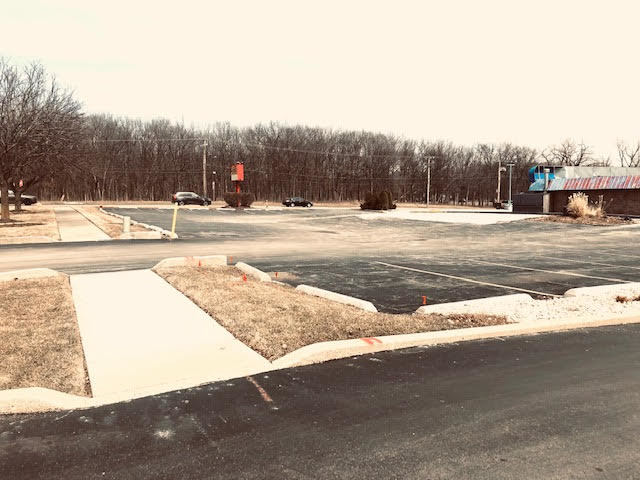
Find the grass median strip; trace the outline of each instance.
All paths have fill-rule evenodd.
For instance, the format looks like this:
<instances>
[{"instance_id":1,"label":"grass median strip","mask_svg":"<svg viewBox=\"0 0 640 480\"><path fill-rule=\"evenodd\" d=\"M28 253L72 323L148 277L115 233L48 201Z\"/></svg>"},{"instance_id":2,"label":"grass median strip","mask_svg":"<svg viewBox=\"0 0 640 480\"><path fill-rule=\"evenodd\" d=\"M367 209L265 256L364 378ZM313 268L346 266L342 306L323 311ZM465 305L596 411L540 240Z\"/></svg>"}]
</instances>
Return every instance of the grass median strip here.
<instances>
[{"instance_id":1,"label":"grass median strip","mask_svg":"<svg viewBox=\"0 0 640 480\"><path fill-rule=\"evenodd\" d=\"M0 282L0 375L0 390L27 387L43 387L78 395L90 396L89 378L86 373L83 350L68 277L60 275L56 277L7 281Z\"/></svg>"},{"instance_id":2,"label":"grass median strip","mask_svg":"<svg viewBox=\"0 0 640 480\"><path fill-rule=\"evenodd\" d=\"M75 206L76 210L85 216L86 218L112 238L119 238L123 231L123 220L119 218L101 212L99 206L93 206L83 205L81 206ZM131 232L144 232L149 230L136 224L131 224Z\"/></svg>"},{"instance_id":3,"label":"grass median strip","mask_svg":"<svg viewBox=\"0 0 640 480\"><path fill-rule=\"evenodd\" d=\"M243 282L242 273L234 267L224 266L206 267L171 267L154 269L158 274L193 301L241 341L268 359L273 360L309 344L327 341L410 333L502 324L508 323L504 316L466 314L444 315L408 315L365 312L357 308L301 293L289 286L261 282L248 278Z\"/></svg>"}]
</instances>

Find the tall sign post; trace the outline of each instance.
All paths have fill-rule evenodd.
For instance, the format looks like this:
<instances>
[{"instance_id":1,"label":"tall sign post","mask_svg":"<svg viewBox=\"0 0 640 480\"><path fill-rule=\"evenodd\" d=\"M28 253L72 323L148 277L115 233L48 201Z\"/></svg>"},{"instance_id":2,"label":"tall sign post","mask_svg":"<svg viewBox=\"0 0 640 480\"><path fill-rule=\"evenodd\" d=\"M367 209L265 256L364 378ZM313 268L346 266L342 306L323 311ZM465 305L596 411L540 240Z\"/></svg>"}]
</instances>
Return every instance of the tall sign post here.
<instances>
[{"instance_id":1,"label":"tall sign post","mask_svg":"<svg viewBox=\"0 0 640 480\"><path fill-rule=\"evenodd\" d=\"M231 179L233 183L234 181L235 189L236 193L240 193L241 189L241 184L244 180L244 164L240 162L237 162L231 166Z\"/></svg>"}]
</instances>

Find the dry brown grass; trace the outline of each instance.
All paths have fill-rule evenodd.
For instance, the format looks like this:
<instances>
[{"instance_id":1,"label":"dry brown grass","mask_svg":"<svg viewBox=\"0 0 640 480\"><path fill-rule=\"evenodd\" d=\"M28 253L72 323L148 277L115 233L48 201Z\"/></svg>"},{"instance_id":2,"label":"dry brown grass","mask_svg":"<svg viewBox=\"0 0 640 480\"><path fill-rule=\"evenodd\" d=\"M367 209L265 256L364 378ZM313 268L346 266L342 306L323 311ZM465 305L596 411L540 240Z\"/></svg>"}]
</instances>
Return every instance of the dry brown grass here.
<instances>
[{"instance_id":1,"label":"dry brown grass","mask_svg":"<svg viewBox=\"0 0 640 480\"><path fill-rule=\"evenodd\" d=\"M0 223L0 244L31 243L36 243L50 241L57 241L60 239L54 211L51 207L39 205L23 207L22 211L18 213L11 211L11 222L7 223Z\"/></svg>"},{"instance_id":2,"label":"dry brown grass","mask_svg":"<svg viewBox=\"0 0 640 480\"><path fill-rule=\"evenodd\" d=\"M588 201L588 195L581 192L573 193L569 198L566 208L567 215L574 218L590 218L594 217L598 218L606 216L602 206L603 205L590 205Z\"/></svg>"},{"instance_id":3,"label":"dry brown grass","mask_svg":"<svg viewBox=\"0 0 640 480\"><path fill-rule=\"evenodd\" d=\"M55 277L0 282L0 384L0 389L27 387L43 387L78 395L90 396L90 389L85 367L83 351L68 277L60 275Z\"/></svg>"},{"instance_id":4,"label":"dry brown grass","mask_svg":"<svg viewBox=\"0 0 640 480\"><path fill-rule=\"evenodd\" d=\"M99 206L78 205L73 207L86 217L90 221L112 238L119 238L123 231L123 223L121 219L101 212ZM148 230L136 224L131 224L131 232L143 232Z\"/></svg>"},{"instance_id":5,"label":"dry brown grass","mask_svg":"<svg viewBox=\"0 0 640 480\"><path fill-rule=\"evenodd\" d=\"M640 295L638 295L634 297L628 297L620 295L619 294L616 298L616 302L621 303L627 303L636 301L640 301Z\"/></svg>"},{"instance_id":6,"label":"dry brown grass","mask_svg":"<svg viewBox=\"0 0 640 480\"><path fill-rule=\"evenodd\" d=\"M558 215L546 215L544 216L528 220L526 221L543 222L574 224L578 224L600 226L610 226L635 223L632 220L619 217L613 217L609 216L601 217L581 217L575 218L570 216Z\"/></svg>"},{"instance_id":7,"label":"dry brown grass","mask_svg":"<svg viewBox=\"0 0 640 480\"><path fill-rule=\"evenodd\" d=\"M156 272L191 299L237 338L268 359L275 359L306 345L318 342L336 340L459 328L502 324L506 323L506 317L483 315L400 315L366 312L354 307L301 293L290 287L271 283L264 283L248 278L246 282L242 281L242 273L233 267L173 267L156 269Z\"/></svg>"}]
</instances>

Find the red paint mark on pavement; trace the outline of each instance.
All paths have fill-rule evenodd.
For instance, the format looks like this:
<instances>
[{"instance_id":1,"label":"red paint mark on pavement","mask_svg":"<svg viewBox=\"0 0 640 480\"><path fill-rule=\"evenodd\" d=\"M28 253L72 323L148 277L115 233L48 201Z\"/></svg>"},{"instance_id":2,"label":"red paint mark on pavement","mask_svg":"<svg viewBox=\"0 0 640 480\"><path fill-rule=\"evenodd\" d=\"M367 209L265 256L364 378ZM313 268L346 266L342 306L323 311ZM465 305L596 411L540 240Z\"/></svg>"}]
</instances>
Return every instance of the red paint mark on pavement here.
<instances>
[{"instance_id":1,"label":"red paint mark on pavement","mask_svg":"<svg viewBox=\"0 0 640 480\"><path fill-rule=\"evenodd\" d=\"M374 345L376 343L382 344L383 343L380 339L373 337L364 337L366 338L361 338L361 340L370 345Z\"/></svg>"},{"instance_id":2,"label":"red paint mark on pavement","mask_svg":"<svg viewBox=\"0 0 640 480\"><path fill-rule=\"evenodd\" d=\"M247 376L246 379L254 385L260 394L264 401L268 403L272 403L273 401L269 394L265 391L263 387L259 385L255 379L251 376Z\"/></svg>"}]
</instances>

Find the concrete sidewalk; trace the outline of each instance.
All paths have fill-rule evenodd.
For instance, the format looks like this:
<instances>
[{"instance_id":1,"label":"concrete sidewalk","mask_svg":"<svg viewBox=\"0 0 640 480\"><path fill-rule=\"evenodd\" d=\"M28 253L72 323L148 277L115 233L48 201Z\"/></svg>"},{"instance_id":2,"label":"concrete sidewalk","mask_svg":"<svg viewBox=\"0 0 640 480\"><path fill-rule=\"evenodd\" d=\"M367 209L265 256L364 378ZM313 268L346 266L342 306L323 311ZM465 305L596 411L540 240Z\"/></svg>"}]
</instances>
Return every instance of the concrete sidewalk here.
<instances>
[{"instance_id":1,"label":"concrete sidewalk","mask_svg":"<svg viewBox=\"0 0 640 480\"><path fill-rule=\"evenodd\" d=\"M150 270L74 275L70 278L89 376L94 397L108 397L113 400L138 397L187 387L211 381L239 377L273 369L271 363L235 338L192 302Z\"/></svg>"},{"instance_id":2,"label":"concrete sidewalk","mask_svg":"<svg viewBox=\"0 0 640 480\"><path fill-rule=\"evenodd\" d=\"M110 240L109 236L72 207L66 206L58 206L54 208L61 241L87 241Z\"/></svg>"}]
</instances>

